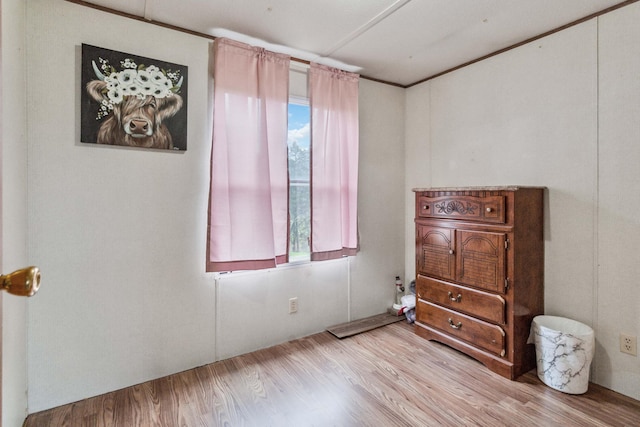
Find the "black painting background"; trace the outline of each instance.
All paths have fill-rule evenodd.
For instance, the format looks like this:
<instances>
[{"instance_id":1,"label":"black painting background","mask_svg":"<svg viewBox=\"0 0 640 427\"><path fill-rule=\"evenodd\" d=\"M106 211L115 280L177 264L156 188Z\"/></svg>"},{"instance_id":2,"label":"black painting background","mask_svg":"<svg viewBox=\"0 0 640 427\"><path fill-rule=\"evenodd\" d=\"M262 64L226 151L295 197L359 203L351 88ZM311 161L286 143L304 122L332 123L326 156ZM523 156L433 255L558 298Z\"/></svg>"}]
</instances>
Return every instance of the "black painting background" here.
<instances>
[{"instance_id":1,"label":"black painting background","mask_svg":"<svg viewBox=\"0 0 640 427\"><path fill-rule=\"evenodd\" d=\"M154 65L164 70L180 71L183 81L179 94L183 100L183 106L174 116L164 121L172 136L174 149L183 151L187 149L187 121L188 67L181 65L97 47L82 43L81 90L81 142L88 143L96 143L98 130L103 121L109 116L97 121L100 104L87 94L86 86L89 81L97 79L92 66L94 60L100 70L100 58L106 59L117 71L123 70L119 63L127 58L135 61L137 65L144 64L145 66Z\"/></svg>"}]
</instances>

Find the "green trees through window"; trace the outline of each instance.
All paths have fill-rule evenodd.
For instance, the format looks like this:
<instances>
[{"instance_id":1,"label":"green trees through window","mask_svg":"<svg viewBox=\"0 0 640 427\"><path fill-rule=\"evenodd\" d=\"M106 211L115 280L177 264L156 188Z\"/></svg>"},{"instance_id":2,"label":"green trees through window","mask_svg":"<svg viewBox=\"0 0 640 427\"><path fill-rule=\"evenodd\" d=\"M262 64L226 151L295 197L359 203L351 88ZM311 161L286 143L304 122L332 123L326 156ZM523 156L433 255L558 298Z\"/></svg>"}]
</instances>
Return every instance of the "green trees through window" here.
<instances>
[{"instance_id":1,"label":"green trees through window","mask_svg":"<svg viewBox=\"0 0 640 427\"><path fill-rule=\"evenodd\" d=\"M289 102L288 143L288 162L290 186L289 203L290 222L289 247L289 255L290 261L295 261L309 259L310 255L310 137L310 112L309 105L302 102Z\"/></svg>"}]
</instances>

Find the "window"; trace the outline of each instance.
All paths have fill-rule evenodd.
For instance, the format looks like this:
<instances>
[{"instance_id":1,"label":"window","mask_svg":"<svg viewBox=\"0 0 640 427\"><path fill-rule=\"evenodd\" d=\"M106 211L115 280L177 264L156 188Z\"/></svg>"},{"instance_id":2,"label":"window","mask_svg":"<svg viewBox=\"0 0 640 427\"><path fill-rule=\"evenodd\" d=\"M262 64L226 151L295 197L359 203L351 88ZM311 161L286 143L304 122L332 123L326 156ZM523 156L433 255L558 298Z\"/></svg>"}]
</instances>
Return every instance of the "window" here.
<instances>
[{"instance_id":1,"label":"window","mask_svg":"<svg viewBox=\"0 0 640 427\"><path fill-rule=\"evenodd\" d=\"M289 261L292 262L310 259L310 142L310 113L308 100L300 99L290 99L288 107L288 146L289 190L289 209L290 223L289 246Z\"/></svg>"},{"instance_id":2,"label":"window","mask_svg":"<svg viewBox=\"0 0 640 427\"><path fill-rule=\"evenodd\" d=\"M206 270L212 272L271 268L293 259L307 258L317 261L355 255L358 249L357 234L358 119L358 75L311 62L304 77L308 84L305 94L289 91L290 71L291 57L219 37L214 43L214 99ZM296 96L308 96L308 102L295 102ZM285 138L290 141L290 146L284 147Z\"/></svg>"}]
</instances>

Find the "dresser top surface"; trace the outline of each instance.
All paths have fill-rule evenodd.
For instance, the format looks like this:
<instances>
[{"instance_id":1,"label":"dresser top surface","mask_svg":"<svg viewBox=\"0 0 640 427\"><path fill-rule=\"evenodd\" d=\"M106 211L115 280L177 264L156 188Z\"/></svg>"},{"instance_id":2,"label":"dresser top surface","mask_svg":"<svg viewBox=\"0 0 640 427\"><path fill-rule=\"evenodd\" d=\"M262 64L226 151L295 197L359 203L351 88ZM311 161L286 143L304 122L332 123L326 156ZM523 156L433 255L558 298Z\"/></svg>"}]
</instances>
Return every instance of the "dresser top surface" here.
<instances>
[{"instance_id":1,"label":"dresser top surface","mask_svg":"<svg viewBox=\"0 0 640 427\"><path fill-rule=\"evenodd\" d=\"M509 185L507 186L477 186L455 187L436 187L414 188L411 190L414 192L437 191L504 191L516 191L520 189L545 189L546 187L527 186L515 185Z\"/></svg>"}]
</instances>

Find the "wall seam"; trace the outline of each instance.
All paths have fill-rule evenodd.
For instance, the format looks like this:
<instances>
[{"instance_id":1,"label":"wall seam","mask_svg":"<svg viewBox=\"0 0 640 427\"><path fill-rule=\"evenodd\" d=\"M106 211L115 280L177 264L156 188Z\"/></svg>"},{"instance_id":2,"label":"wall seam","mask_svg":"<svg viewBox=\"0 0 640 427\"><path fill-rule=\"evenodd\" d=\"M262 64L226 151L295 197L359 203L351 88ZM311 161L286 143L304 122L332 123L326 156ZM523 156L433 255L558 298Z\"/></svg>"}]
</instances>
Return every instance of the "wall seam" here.
<instances>
[{"instance_id":1,"label":"wall seam","mask_svg":"<svg viewBox=\"0 0 640 427\"><path fill-rule=\"evenodd\" d=\"M594 201L593 240L593 257L594 283L592 295L592 326L596 337L599 336L598 332L600 328L598 315L599 309L598 299L600 279L599 250L599 212L600 208L599 203L600 165L600 54L600 42L599 38L600 34L600 17L597 17L595 22L596 30L596 68L595 66L596 74L595 80L596 88L596 100L595 104L596 126L595 173L595 179L593 195ZM599 357L594 357L594 365L592 371L594 381L598 382L599 361Z\"/></svg>"},{"instance_id":2,"label":"wall seam","mask_svg":"<svg viewBox=\"0 0 640 427\"><path fill-rule=\"evenodd\" d=\"M215 309L214 318L215 326L214 324L215 336L213 337L214 353L214 361L216 362L220 360L219 354L218 347L218 338L220 335L219 327L220 323L220 310L219 303L220 299L219 297L220 277L217 273L214 279L214 299L215 297L214 305Z\"/></svg>"},{"instance_id":3,"label":"wall seam","mask_svg":"<svg viewBox=\"0 0 640 427\"><path fill-rule=\"evenodd\" d=\"M29 25L28 0L22 3L22 10L24 27L22 36L23 40L24 53L21 59L24 70L24 79L23 83L24 91L24 123L24 133L26 170L24 206L26 219L25 224L24 239L26 262L31 266L30 231L30 221L29 210L30 202L31 174L29 173L31 161L30 148L30 116L28 112L29 108L29 96L30 92L29 81L29 69L28 52L29 48L28 29ZM25 422L30 412L29 390L30 380L29 364L30 332L31 329L29 320L30 316L30 304L25 302L24 315L25 326L24 349L25 353L24 374L24 378L26 382L24 385L24 414Z\"/></svg>"},{"instance_id":4,"label":"wall seam","mask_svg":"<svg viewBox=\"0 0 640 427\"><path fill-rule=\"evenodd\" d=\"M347 306L347 321L351 322L352 318L352 298L351 267L352 269L351 262L351 257L347 257L347 299L348 297Z\"/></svg>"}]
</instances>

